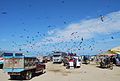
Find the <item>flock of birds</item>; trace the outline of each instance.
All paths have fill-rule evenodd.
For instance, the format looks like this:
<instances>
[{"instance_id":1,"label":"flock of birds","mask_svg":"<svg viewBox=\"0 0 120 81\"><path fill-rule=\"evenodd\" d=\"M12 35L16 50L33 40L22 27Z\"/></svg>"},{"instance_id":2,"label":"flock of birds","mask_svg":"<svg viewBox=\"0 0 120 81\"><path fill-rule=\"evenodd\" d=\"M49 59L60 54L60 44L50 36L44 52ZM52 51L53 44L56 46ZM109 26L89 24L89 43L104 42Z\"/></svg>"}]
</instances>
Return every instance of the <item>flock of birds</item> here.
<instances>
[{"instance_id":1,"label":"flock of birds","mask_svg":"<svg viewBox=\"0 0 120 81\"><path fill-rule=\"evenodd\" d=\"M70 39L71 40L67 42L65 41L64 40L54 44L52 44L53 49L56 50L60 50L61 46L62 45L64 45L62 46L66 48L63 48L62 47L61 51L65 49L69 52L72 51L79 50L77 51L84 50L85 50L87 46L89 50L93 51L94 48L95 50L95 45L94 47L95 43L96 43L94 38L90 39L89 42L90 40L89 44L85 44L87 43L83 41L85 41L84 37L80 38L78 35L77 38L75 34L79 33L77 32L72 32L70 35L73 37ZM37 45L37 43L38 41L35 40L39 40L42 36L43 38L47 37L47 34L41 34L39 31L35 33L37 34L33 36L26 36L20 35L19 38L22 39L26 39L25 43L21 44L22 45L17 44L17 43L16 41L12 41L12 47L21 47L17 50L22 51L26 51L27 53L31 52L28 50L23 48L21 48L25 46L33 50L34 50L36 49L36 45L38 50L39 49L45 50L45 48L49 48L50 48L49 45L50 44L44 44L43 43L41 47L41 43L40 45ZM52 39L47 39L43 42L51 42L55 40ZM101 22L104 22L104 18L105 17L101 16ZM27 29L23 29L24 32L27 32ZM36 53L40 53L40 51L35 51ZM113 35L112 37L111 35L111 39L114 39ZM15 35L10 35L14 38ZM76 39L81 39L78 41L76 41ZM50 24L48 27L49 28L51 28ZM55 37L58 38L62 38L60 37ZM69 45L70 43L71 45L71 46ZM43 46L44 48L41 48ZM64 37L63 35L62 37Z\"/></svg>"},{"instance_id":2,"label":"flock of birds","mask_svg":"<svg viewBox=\"0 0 120 81\"><path fill-rule=\"evenodd\" d=\"M84 48L88 47L89 50L93 51L94 48L95 50L95 45L94 47L95 43L96 43L94 38L93 38L89 40L90 42L91 43L87 44L86 45L84 37L81 37L77 36L77 38L75 34L79 33L77 32L72 32L71 35L73 38L71 38L69 42L64 41L53 44L52 45L53 48L57 50L60 50L60 47L62 43L64 45L62 46L67 48L65 49L68 50L69 52L73 49L74 50L72 51L79 50L77 51L84 50L86 49ZM14 48L18 47L18 51L24 51L28 53L31 51L25 48L22 48L26 46L27 47L30 49L35 50L36 46L38 47L36 48L39 48L43 50L46 50L44 49L47 48L49 48L49 44L42 44L42 45L46 48L43 48L41 48L41 43L40 45L37 45L37 43L40 38L44 38L47 37L47 34L43 33L45 34L41 34L39 31L35 33L37 34L33 36L28 36L30 35L26 36L20 35L19 38L22 39L27 39L23 42L25 43L19 44L18 45L17 41L12 41L11 44L12 42L12 47ZM104 22L105 17L102 15L100 15L100 21L103 22ZM55 40L52 39L45 39L47 40L43 42L51 42ZM0 13L4 15L5 15L8 13L4 11L2 12ZM23 29L23 32L27 33L28 31L27 29ZM52 26L50 25L48 25L48 29L52 28ZM10 36L14 38L14 37L17 35L13 34ZM35 51L36 53L40 53L40 51ZM67 24L67 22L65 21L62 23ZM112 36L109 38L114 39L114 37ZM61 3L65 3L65 1L61 1ZM76 39L81 39L78 41L76 41ZM32 7L32 5L29 5L29 7ZM72 43L70 47L69 44L71 43ZM63 48L61 50L64 50L65 48ZM60 37L55 37L58 38L62 38ZM22 24L24 24L23 22ZM64 37L63 35L62 37ZM2 49L1 47L0 49ZM76 48L74 49L72 48Z\"/></svg>"}]
</instances>

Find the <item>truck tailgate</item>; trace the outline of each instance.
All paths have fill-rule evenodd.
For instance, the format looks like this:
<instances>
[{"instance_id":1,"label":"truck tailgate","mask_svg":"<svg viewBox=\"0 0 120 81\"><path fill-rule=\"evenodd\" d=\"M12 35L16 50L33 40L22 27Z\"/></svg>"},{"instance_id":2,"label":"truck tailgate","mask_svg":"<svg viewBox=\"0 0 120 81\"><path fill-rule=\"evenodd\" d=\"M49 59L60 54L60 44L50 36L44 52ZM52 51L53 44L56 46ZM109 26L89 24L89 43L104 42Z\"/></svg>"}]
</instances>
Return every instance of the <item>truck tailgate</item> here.
<instances>
[{"instance_id":1,"label":"truck tailgate","mask_svg":"<svg viewBox=\"0 0 120 81\"><path fill-rule=\"evenodd\" d=\"M24 59L22 58L5 58L4 61L4 68L24 68Z\"/></svg>"}]
</instances>

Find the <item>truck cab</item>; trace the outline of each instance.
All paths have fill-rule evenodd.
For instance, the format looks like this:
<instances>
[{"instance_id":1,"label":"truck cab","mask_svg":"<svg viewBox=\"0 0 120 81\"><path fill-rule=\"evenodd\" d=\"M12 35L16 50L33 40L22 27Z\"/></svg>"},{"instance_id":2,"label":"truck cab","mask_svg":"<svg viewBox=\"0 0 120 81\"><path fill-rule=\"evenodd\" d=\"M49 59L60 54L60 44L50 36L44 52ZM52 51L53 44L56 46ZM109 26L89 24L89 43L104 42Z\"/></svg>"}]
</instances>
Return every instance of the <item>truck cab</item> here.
<instances>
[{"instance_id":1,"label":"truck cab","mask_svg":"<svg viewBox=\"0 0 120 81\"><path fill-rule=\"evenodd\" d=\"M62 52L56 51L58 52L54 52L52 57L53 63L62 63L64 58L68 55L66 54L68 53Z\"/></svg>"},{"instance_id":2,"label":"truck cab","mask_svg":"<svg viewBox=\"0 0 120 81\"><path fill-rule=\"evenodd\" d=\"M62 63L62 58L61 53L57 53L53 54L53 63Z\"/></svg>"}]
</instances>

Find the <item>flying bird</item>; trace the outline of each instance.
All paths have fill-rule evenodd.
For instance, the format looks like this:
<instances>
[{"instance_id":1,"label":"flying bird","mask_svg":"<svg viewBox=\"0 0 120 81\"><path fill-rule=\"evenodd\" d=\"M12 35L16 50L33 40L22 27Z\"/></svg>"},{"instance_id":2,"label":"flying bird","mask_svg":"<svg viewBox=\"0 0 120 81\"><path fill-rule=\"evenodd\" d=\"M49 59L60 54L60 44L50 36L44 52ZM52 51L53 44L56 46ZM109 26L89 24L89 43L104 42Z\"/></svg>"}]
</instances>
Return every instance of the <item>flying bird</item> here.
<instances>
[{"instance_id":1,"label":"flying bird","mask_svg":"<svg viewBox=\"0 0 120 81\"><path fill-rule=\"evenodd\" d=\"M26 37L29 38L29 36Z\"/></svg>"},{"instance_id":2,"label":"flying bird","mask_svg":"<svg viewBox=\"0 0 120 81\"><path fill-rule=\"evenodd\" d=\"M2 12L2 14L7 14L7 12Z\"/></svg>"},{"instance_id":3,"label":"flying bird","mask_svg":"<svg viewBox=\"0 0 120 81\"><path fill-rule=\"evenodd\" d=\"M20 51L22 51L21 47L19 50Z\"/></svg>"},{"instance_id":4,"label":"flying bird","mask_svg":"<svg viewBox=\"0 0 120 81\"><path fill-rule=\"evenodd\" d=\"M83 37L81 39L83 42Z\"/></svg>"},{"instance_id":5,"label":"flying bird","mask_svg":"<svg viewBox=\"0 0 120 81\"><path fill-rule=\"evenodd\" d=\"M112 39L114 39L113 35L111 38Z\"/></svg>"},{"instance_id":6,"label":"flying bird","mask_svg":"<svg viewBox=\"0 0 120 81\"><path fill-rule=\"evenodd\" d=\"M104 21L104 16L100 15L100 18L103 23Z\"/></svg>"},{"instance_id":7,"label":"flying bird","mask_svg":"<svg viewBox=\"0 0 120 81\"><path fill-rule=\"evenodd\" d=\"M61 1L61 3L64 3L64 1Z\"/></svg>"},{"instance_id":8,"label":"flying bird","mask_svg":"<svg viewBox=\"0 0 120 81\"><path fill-rule=\"evenodd\" d=\"M64 24L68 23L64 21Z\"/></svg>"}]
</instances>

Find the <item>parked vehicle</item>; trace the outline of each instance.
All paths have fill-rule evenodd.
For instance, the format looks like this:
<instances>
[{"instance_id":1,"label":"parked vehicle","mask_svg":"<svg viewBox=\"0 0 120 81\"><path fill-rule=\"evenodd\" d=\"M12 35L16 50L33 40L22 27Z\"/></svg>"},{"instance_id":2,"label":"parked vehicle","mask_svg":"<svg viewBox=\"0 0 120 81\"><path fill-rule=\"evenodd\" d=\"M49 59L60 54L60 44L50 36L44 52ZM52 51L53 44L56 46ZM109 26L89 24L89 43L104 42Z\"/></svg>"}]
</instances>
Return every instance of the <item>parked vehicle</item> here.
<instances>
[{"instance_id":1,"label":"parked vehicle","mask_svg":"<svg viewBox=\"0 0 120 81\"><path fill-rule=\"evenodd\" d=\"M43 63L47 63L48 60L47 56L43 56Z\"/></svg>"},{"instance_id":2,"label":"parked vehicle","mask_svg":"<svg viewBox=\"0 0 120 81\"><path fill-rule=\"evenodd\" d=\"M69 66L69 68L74 67L74 62L75 64L74 59L70 59L69 62L68 68Z\"/></svg>"},{"instance_id":3,"label":"parked vehicle","mask_svg":"<svg viewBox=\"0 0 120 81\"><path fill-rule=\"evenodd\" d=\"M103 68L110 68L112 71L113 67L113 61L112 57L103 57L100 62L100 67Z\"/></svg>"},{"instance_id":4,"label":"parked vehicle","mask_svg":"<svg viewBox=\"0 0 120 81\"><path fill-rule=\"evenodd\" d=\"M68 64L66 68L68 69L73 67L74 68L80 68L81 66L81 59L80 61L79 57L75 56L72 58L70 58Z\"/></svg>"},{"instance_id":5,"label":"parked vehicle","mask_svg":"<svg viewBox=\"0 0 120 81\"><path fill-rule=\"evenodd\" d=\"M62 63L64 57L68 55L67 54L63 52L54 52L53 55L52 60L53 58L53 63Z\"/></svg>"},{"instance_id":6,"label":"parked vehicle","mask_svg":"<svg viewBox=\"0 0 120 81\"><path fill-rule=\"evenodd\" d=\"M39 61L36 57L28 57L24 55L22 54L24 53L4 53L4 57L3 55L4 59L4 63L3 70L9 74L11 79L13 79L17 77L17 76L21 76L20 77L28 80L32 78L32 76L36 73L41 73L39 72L44 73L45 68L46 68L45 64L44 64L40 62Z\"/></svg>"},{"instance_id":7,"label":"parked vehicle","mask_svg":"<svg viewBox=\"0 0 120 81\"><path fill-rule=\"evenodd\" d=\"M86 55L85 54L82 58L82 63L85 64L90 64L90 56Z\"/></svg>"},{"instance_id":8,"label":"parked vehicle","mask_svg":"<svg viewBox=\"0 0 120 81\"><path fill-rule=\"evenodd\" d=\"M117 54L116 59L115 57L115 62L116 66L120 66L120 54Z\"/></svg>"},{"instance_id":9,"label":"parked vehicle","mask_svg":"<svg viewBox=\"0 0 120 81\"><path fill-rule=\"evenodd\" d=\"M47 58L48 63L49 62L52 61L52 56L48 55Z\"/></svg>"},{"instance_id":10,"label":"parked vehicle","mask_svg":"<svg viewBox=\"0 0 120 81\"><path fill-rule=\"evenodd\" d=\"M74 67L76 68L80 68L81 66L81 59L78 57L76 56L74 57L75 61L75 66Z\"/></svg>"}]
</instances>

